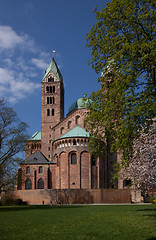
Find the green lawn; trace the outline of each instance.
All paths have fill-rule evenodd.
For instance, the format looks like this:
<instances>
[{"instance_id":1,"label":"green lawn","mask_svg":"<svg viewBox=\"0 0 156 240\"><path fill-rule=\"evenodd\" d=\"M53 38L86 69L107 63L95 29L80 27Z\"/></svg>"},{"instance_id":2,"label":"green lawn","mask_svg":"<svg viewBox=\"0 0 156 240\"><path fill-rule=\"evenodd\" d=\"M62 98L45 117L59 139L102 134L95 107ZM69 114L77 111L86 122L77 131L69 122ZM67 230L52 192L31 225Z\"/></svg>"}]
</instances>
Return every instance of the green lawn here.
<instances>
[{"instance_id":1,"label":"green lawn","mask_svg":"<svg viewBox=\"0 0 156 240\"><path fill-rule=\"evenodd\" d=\"M117 206L113 205L105 206L107 205L99 206L59 206L61 207L53 206L43 206L5 207L0 207L0 239L17 240L42 240L57 239L61 240L65 239L70 240L70 239L77 240L116 240L152 240L156 239L156 204L154 205L119 205Z\"/></svg>"}]
</instances>

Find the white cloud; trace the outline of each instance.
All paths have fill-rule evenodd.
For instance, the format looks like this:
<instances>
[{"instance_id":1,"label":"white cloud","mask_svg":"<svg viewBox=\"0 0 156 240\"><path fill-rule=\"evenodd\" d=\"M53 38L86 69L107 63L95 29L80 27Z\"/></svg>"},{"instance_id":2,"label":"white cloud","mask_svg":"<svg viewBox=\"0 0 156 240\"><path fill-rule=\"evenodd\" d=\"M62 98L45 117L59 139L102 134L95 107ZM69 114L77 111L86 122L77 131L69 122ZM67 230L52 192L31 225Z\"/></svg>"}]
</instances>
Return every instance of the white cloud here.
<instances>
[{"instance_id":1,"label":"white cloud","mask_svg":"<svg viewBox=\"0 0 156 240\"><path fill-rule=\"evenodd\" d=\"M32 82L28 79L26 79L24 78L22 73L18 73L20 74L17 76L15 76L15 72L10 72L6 69L2 68L0 68L0 97L5 99L11 103L14 104L18 102L18 101L27 97L31 94L37 89L40 88L40 84Z\"/></svg>"},{"instance_id":2,"label":"white cloud","mask_svg":"<svg viewBox=\"0 0 156 240\"><path fill-rule=\"evenodd\" d=\"M12 81L13 77L12 78L12 73L10 72L7 71L9 70L2 68L0 68L0 84L6 85L7 84L11 81Z\"/></svg>"},{"instance_id":3,"label":"white cloud","mask_svg":"<svg viewBox=\"0 0 156 240\"><path fill-rule=\"evenodd\" d=\"M14 104L23 99L27 98L37 90L40 88L40 83L44 74L44 70L46 70L50 62L50 54L46 52L41 50L41 47L37 45L31 37L24 33L19 34L10 26L4 26L0 25L0 85L0 98L4 98L5 100ZM35 83L35 78L39 83ZM56 57L60 59L60 55Z\"/></svg>"},{"instance_id":4,"label":"white cloud","mask_svg":"<svg viewBox=\"0 0 156 240\"><path fill-rule=\"evenodd\" d=\"M31 60L33 64L37 67L41 69L46 70L48 66L47 62L43 61L45 60L35 58L31 58L33 59Z\"/></svg>"},{"instance_id":5,"label":"white cloud","mask_svg":"<svg viewBox=\"0 0 156 240\"><path fill-rule=\"evenodd\" d=\"M13 48L20 44L23 44L24 42L24 36L20 36L14 31L13 30L10 26L0 26L0 48L5 49Z\"/></svg>"}]
</instances>

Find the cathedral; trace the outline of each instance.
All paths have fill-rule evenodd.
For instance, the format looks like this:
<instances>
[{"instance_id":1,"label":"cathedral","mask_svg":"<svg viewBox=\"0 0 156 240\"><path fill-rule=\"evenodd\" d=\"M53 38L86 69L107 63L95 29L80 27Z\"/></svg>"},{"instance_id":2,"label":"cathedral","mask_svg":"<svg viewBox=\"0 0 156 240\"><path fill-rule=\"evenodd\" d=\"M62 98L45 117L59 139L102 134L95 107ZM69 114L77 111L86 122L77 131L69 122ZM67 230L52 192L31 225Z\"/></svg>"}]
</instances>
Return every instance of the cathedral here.
<instances>
[{"instance_id":1,"label":"cathedral","mask_svg":"<svg viewBox=\"0 0 156 240\"><path fill-rule=\"evenodd\" d=\"M53 58L43 77L41 84L41 131L36 131L26 143L25 160L22 162L18 171L19 175L22 180L17 183L17 190L55 189L96 189L113 188L111 181L114 162L118 161L118 156L115 154L99 157L95 159L89 152L88 146L89 132L86 131L85 126L85 119L88 113L87 104L82 98L80 98L70 106L66 117L64 117L64 87L62 75L54 59ZM117 187L119 188L119 182Z\"/></svg>"}]
</instances>

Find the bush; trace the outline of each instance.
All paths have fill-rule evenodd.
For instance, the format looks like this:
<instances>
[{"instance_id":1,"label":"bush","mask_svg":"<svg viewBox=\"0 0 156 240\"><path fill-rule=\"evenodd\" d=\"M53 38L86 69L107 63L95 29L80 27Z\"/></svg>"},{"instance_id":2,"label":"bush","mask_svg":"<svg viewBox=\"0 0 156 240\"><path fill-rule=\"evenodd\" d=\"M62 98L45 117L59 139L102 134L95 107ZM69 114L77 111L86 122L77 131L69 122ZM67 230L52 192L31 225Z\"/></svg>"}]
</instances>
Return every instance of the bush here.
<instances>
[{"instance_id":1,"label":"bush","mask_svg":"<svg viewBox=\"0 0 156 240\"><path fill-rule=\"evenodd\" d=\"M16 205L16 200L12 199L13 198L10 198L6 199L7 200L3 203L6 205Z\"/></svg>"},{"instance_id":2,"label":"bush","mask_svg":"<svg viewBox=\"0 0 156 240\"><path fill-rule=\"evenodd\" d=\"M155 203L156 205L156 198L155 197L151 197L153 198L150 198L150 202L154 204Z\"/></svg>"},{"instance_id":3,"label":"bush","mask_svg":"<svg viewBox=\"0 0 156 240\"><path fill-rule=\"evenodd\" d=\"M10 198L6 199L3 203L1 202L0 204L3 205L19 205L20 206L27 205L27 202L22 200L23 199L15 199Z\"/></svg>"}]
</instances>

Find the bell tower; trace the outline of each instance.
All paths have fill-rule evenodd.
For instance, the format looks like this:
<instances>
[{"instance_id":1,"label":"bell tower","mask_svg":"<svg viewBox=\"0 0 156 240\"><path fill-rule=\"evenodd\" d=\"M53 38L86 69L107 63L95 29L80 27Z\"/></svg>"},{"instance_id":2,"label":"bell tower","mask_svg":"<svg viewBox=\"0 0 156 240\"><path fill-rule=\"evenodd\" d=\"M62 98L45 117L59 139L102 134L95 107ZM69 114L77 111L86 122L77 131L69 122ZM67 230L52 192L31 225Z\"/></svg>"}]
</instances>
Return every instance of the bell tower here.
<instances>
[{"instance_id":1,"label":"bell tower","mask_svg":"<svg viewBox=\"0 0 156 240\"><path fill-rule=\"evenodd\" d=\"M43 154L47 157L47 159L51 160L51 150L52 146L51 141L53 136L51 135L52 133L51 128L55 126L58 123L64 118L64 93L63 78L61 73L54 59L55 58L53 58L48 68L45 72L43 79L41 83L41 150Z\"/></svg>"}]
</instances>

